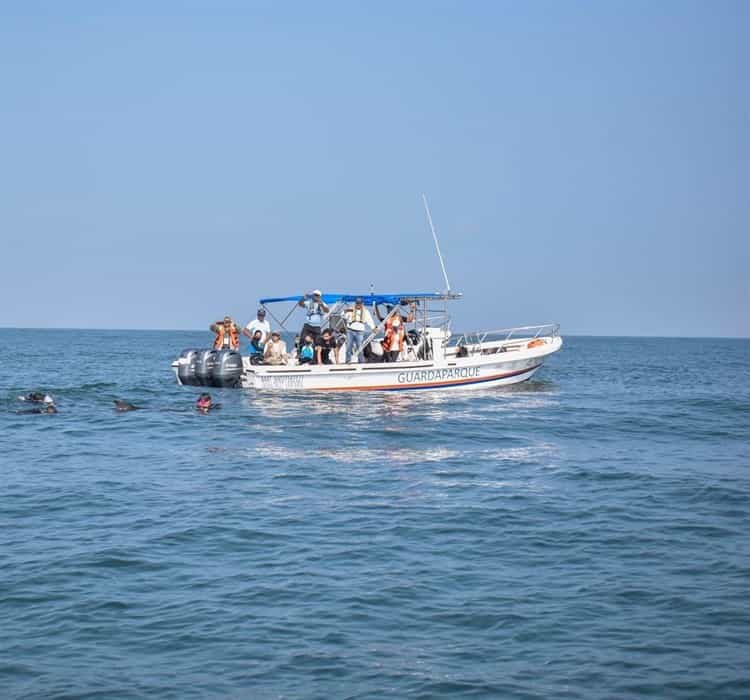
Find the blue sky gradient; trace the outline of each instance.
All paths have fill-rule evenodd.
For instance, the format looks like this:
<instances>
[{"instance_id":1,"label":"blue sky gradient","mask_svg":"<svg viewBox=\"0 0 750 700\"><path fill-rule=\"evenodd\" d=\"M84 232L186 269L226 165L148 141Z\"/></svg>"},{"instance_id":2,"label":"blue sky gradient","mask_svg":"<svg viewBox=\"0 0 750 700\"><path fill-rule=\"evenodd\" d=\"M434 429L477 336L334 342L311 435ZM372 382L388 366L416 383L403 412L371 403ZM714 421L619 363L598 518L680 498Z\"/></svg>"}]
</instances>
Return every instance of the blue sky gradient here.
<instances>
[{"instance_id":1,"label":"blue sky gradient","mask_svg":"<svg viewBox=\"0 0 750 700\"><path fill-rule=\"evenodd\" d=\"M253 316L258 297L299 293L314 286L334 290L442 289L443 283L419 196L427 192L453 287L466 295L455 307L455 327L465 329L560 320L564 334L750 336L750 195L750 87L750 2L345 2L5 3L0 6L0 136L1 326L123 328L201 328L227 312L244 322Z\"/></svg>"}]
</instances>

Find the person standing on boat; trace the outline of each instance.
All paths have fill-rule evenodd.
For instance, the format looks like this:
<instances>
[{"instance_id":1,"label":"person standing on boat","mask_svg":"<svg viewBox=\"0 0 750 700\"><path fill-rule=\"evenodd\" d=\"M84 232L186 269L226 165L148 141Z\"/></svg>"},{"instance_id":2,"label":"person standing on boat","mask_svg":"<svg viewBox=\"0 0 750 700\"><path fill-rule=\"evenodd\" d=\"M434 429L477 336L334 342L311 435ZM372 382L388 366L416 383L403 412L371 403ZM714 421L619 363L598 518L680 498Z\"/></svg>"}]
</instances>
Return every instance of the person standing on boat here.
<instances>
[{"instance_id":1,"label":"person standing on boat","mask_svg":"<svg viewBox=\"0 0 750 700\"><path fill-rule=\"evenodd\" d=\"M363 298L357 297L353 308L347 310L344 315L347 323L346 348L346 363L350 362L355 346L358 354L358 360L360 363L364 362L364 357L362 345L364 340L365 328L367 327L371 330L375 328L374 322L368 309L364 307Z\"/></svg>"},{"instance_id":2,"label":"person standing on boat","mask_svg":"<svg viewBox=\"0 0 750 700\"><path fill-rule=\"evenodd\" d=\"M306 320L300 333L300 338L305 338L309 333L316 342L321 334L321 329L325 314L329 313L329 308L322 299L322 292L318 289L314 289L311 294L305 294L303 298L297 304L307 310Z\"/></svg>"},{"instance_id":3,"label":"person standing on boat","mask_svg":"<svg viewBox=\"0 0 750 700\"><path fill-rule=\"evenodd\" d=\"M243 331L244 336L251 340L258 329L263 334L260 341L264 345L270 337L271 332L270 323L265 319L266 313L265 309L261 307L257 311L257 317L246 325Z\"/></svg>"},{"instance_id":4,"label":"person standing on boat","mask_svg":"<svg viewBox=\"0 0 750 700\"><path fill-rule=\"evenodd\" d=\"M410 311L408 316L402 316L400 312L392 313L394 307L387 307L384 328L384 338L382 342L383 354L383 362L396 362L404 348L404 341L406 333L406 324L414 321L416 305L413 301L409 306ZM381 322L384 320L376 305L376 314Z\"/></svg>"},{"instance_id":5,"label":"person standing on boat","mask_svg":"<svg viewBox=\"0 0 750 700\"><path fill-rule=\"evenodd\" d=\"M226 349L239 350L239 341L240 329L238 325L232 320L230 316L225 316L223 322L217 321L212 324L209 328L212 332L216 333L216 337L214 343L214 349L219 350Z\"/></svg>"}]
</instances>

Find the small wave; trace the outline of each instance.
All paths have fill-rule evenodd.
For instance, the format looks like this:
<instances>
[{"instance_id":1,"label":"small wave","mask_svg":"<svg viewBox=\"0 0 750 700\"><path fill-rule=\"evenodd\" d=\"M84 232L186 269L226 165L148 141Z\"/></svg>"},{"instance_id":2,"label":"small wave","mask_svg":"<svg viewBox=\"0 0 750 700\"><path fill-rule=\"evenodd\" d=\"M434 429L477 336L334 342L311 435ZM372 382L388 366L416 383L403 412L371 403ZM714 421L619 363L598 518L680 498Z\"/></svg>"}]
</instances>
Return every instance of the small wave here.
<instances>
[{"instance_id":1,"label":"small wave","mask_svg":"<svg viewBox=\"0 0 750 700\"><path fill-rule=\"evenodd\" d=\"M317 448L309 449L284 447L270 443L262 443L247 453L253 456L261 456L268 459L286 461L306 461L318 459L328 459L340 463L391 463L406 464L416 462L432 462L441 461L458 457L461 453L457 450L445 448L431 448L420 450L416 449L402 448L396 451L378 450L363 448Z\"/></svg>"}]
</instances>

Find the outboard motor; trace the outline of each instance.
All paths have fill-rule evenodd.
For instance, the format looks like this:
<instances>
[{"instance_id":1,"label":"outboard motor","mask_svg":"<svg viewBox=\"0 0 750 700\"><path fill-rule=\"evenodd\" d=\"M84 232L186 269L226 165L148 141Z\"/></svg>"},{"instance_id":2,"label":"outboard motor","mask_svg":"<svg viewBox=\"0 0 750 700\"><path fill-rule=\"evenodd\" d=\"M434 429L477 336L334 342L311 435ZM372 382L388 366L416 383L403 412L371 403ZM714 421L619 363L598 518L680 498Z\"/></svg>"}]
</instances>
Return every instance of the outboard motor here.
<instances>
[{"instance_id":1,"label":"outboard motor","mask_svg":"<svg viewBox=\"0 0 750 700\"><path fill-rule=\"evenodd\" d=\"M195 374L197 357L200 351L193 349L188 349L183 351L178 360L177 371L177 375L179 380L182 385L196 385L197 382Z\"/></svg>"},{"instance_id":2,"label":"outboard motor","mask_svg":"<svg viewBox=\"0 0 750 700\"><path fill-rule=\"evenodd\" d=\"M211 385L217 387L229 387L234 388L240 386L241 379L243 368L242 358L239 352L235 350L226 349L218 352L216 356L216 361L212 370L212 381Z\"/></svg>"},{"instance_id":3,"label":"outboard motor","mask_svg":"<svg viewBox=\"0 0 750 700\"><path fill-rule=\"evenodd\" d=\"M217 361L218 350L213 349L200 351L197 356L195 366L195 376L196 384L202 386L211 386L213 369Z\"/></svg>"}]
</instances>

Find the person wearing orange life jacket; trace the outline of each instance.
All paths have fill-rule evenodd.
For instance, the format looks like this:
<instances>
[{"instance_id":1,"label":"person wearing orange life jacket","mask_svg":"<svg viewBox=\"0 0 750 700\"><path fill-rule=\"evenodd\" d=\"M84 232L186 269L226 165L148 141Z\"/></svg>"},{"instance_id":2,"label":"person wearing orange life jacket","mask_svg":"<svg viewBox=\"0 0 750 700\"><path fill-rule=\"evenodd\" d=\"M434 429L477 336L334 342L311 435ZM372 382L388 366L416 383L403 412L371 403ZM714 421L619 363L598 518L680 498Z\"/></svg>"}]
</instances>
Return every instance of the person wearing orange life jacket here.
<instances>
[{"instance_id":1,"label":"person wearing orange life jacket","mask_svg":"<svg viewBox=\"0 0 750 700\"><path fill-rule=\"evenodd\" d=\"M216 334L213 348L218 350L225 349L239 350L240 327L228 316L224 316L223 322L217 321L208 328Z\"/></svg>"},{"instance_id":2,"label":"person wearing orange life jacket","mask_svg":"<svg viewBox=\"0 0 750 700\"><path fill-rule=\"evenodd\" d=\"M392 307L387 307L387 311L384 329L384 338L382 342L383 354L383 362L396 362L400 354L404 348L404 341L406 333L406 324L414 321L416 305L413 301L410 305L410 311L408 316L403 316L398 312L391 315ZM376 313L379 319L382 323L383 319L376 305Z\"/></svg>"}]
</instances>

